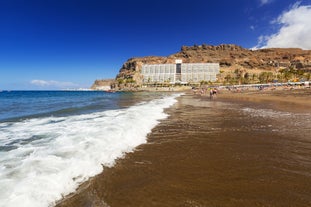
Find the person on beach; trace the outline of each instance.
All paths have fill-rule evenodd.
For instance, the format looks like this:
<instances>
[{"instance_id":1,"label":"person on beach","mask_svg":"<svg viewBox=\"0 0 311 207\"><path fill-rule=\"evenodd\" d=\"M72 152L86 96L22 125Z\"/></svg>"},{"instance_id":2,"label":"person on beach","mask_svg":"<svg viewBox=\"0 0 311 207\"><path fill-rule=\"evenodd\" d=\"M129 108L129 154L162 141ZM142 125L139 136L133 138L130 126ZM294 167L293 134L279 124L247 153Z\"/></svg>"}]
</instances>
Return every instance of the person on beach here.
<instances>
[{"instance_id":1,"label":"person on beach","mask_svg":"<svg viewBox=\"0 0 311 207\"><path fill-rule=\"evenodd\" d=\"M217 94L217 89L215 87L213 90L213 96L216 96Z\"/></svg>"},{"instance_id":2,"label":"person on beach","mask_svg":"<svg viewBox=\"0 0 311 207\"><path fill-rule=\"evenodd\" d=\"M210 99L214 99L212 98L216 97L217 93L217 89L215 88L212 89L211 87L210 92Z\"/></svg>"},{"instance_id":3,"label":"person on beach","mask_svg":"<svg viewBox=\"0 0 311 207\"><path fill-rule=\"evenodd\" d=\"M213 90L214 89L210 89L210 99L213 99L213 94L214 96Z\"/></svg>"}]
</instances>

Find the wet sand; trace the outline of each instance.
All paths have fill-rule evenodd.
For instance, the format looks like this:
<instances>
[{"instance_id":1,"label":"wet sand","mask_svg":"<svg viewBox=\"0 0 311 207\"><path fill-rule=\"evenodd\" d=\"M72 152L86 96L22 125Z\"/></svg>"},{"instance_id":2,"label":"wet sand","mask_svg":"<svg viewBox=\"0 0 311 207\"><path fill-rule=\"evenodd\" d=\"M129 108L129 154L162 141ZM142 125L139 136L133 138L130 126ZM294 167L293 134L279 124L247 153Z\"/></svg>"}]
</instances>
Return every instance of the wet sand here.
<instances>
[{"instance_id":1,"label":"wet sand","mask_svg":"<svg viewBox=\"0 0 311 207\"><path fill-rule=\"evenodd\" d=\"M238 94L234 94L227 92L220 93L216 99L212 100L207 97L196 96L189 94L179 97L179 102L166 111L171 116L159 124L148 137L148 144L141 145L133 153L129 153L122 159L118 160L114 167L104 169L104 172L82 185L78 192L70 196L57 205L58 207L107 206L114 207L133 206L160 206L201 207L265 206L270 207L311 206L311 110L311 96L310 89L290 92L245 92Z\"/></svg>"}]
</instances>

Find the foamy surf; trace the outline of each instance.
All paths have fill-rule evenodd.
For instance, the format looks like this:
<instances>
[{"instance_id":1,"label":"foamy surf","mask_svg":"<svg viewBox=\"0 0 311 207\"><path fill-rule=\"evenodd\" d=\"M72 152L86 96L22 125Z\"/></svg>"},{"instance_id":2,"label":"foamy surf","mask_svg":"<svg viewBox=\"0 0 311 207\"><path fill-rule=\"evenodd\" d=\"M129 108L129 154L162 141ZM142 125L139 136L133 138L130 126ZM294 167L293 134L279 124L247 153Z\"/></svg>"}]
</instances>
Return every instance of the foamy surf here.
<instances>
[{"instance_id":1,"label":"foamy surf","mask_svg":"<svg viewBox=\"0 0 311 207\"><path fill-rule=\"evenodd\" d=\"M51 117L30 119L19 122L12 123L8 122L0 123L0 144L1 148L0 155L0 207L17 207L21 206L42 207L53 206L57 200L70 193L75 191L78 186L89 178L103 171L102 165L110 166L113 165L116 159L121 157L124 153L132 151L135 147L146 142L146 138L151 129L157 125L158 121L167 117L163 110L173 105L176 101L175 97L180 96L176 94L171 96L136 105L125 109L111 110L88 114L63 117Z\"/></svg>"}]
</instances>

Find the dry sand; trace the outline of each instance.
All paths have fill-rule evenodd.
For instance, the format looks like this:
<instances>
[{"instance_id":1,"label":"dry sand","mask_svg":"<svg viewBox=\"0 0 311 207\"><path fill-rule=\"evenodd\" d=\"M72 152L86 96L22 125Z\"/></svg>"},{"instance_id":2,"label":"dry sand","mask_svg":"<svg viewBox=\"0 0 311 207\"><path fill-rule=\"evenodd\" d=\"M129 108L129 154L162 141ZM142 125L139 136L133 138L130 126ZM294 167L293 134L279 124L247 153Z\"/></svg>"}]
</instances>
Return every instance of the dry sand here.
<instances>
[{"instance_id":1,"label":"dry sand","mask_svg":"<svg viewBox=\"0 0 311 207\"><path fill-rule=\"evenodd\" d=\"M82 185L78 192L72 195L57 205L59 207L102 206L121 207L178 206L183 207L198 206L214 207L251 206L283 207L290 206L311 206L311 121L310 117L311 101L310 89L287 91L269 91L234 93L222 91L215 100L204 97L188 94L179 98L179 102L166 111L171 116L159 124L148 137L148 144L141 145L132 153L127 154L123 159L118 160L114 167L104 169L104 172Z\"/></svg>"}]
</instances>

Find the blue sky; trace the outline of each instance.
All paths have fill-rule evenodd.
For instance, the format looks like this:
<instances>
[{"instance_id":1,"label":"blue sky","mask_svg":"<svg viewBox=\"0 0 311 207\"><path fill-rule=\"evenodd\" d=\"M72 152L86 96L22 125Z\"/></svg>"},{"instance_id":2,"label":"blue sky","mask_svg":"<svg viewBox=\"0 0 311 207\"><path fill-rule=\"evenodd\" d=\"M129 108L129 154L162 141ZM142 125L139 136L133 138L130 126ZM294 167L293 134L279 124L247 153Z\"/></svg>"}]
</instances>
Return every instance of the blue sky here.
<instances>
[{"instance_id":1,"label":"blue sky","mask_svg":"<svg viewBox=\"0 0 311 207\"><path fill-rule=\"evenodd\" d=\"M298 47L311 50L311 0L296 1L292 0L174 0L40 0L0 0L0 90L35 89L89 88L95 79L114 78L125 61L132 57L148 56L152 55L165 56L178 52L183 45L206 44L210 45L229 44L236 44L246 48L279 47Z\"/></svg>"}]
</instances>

